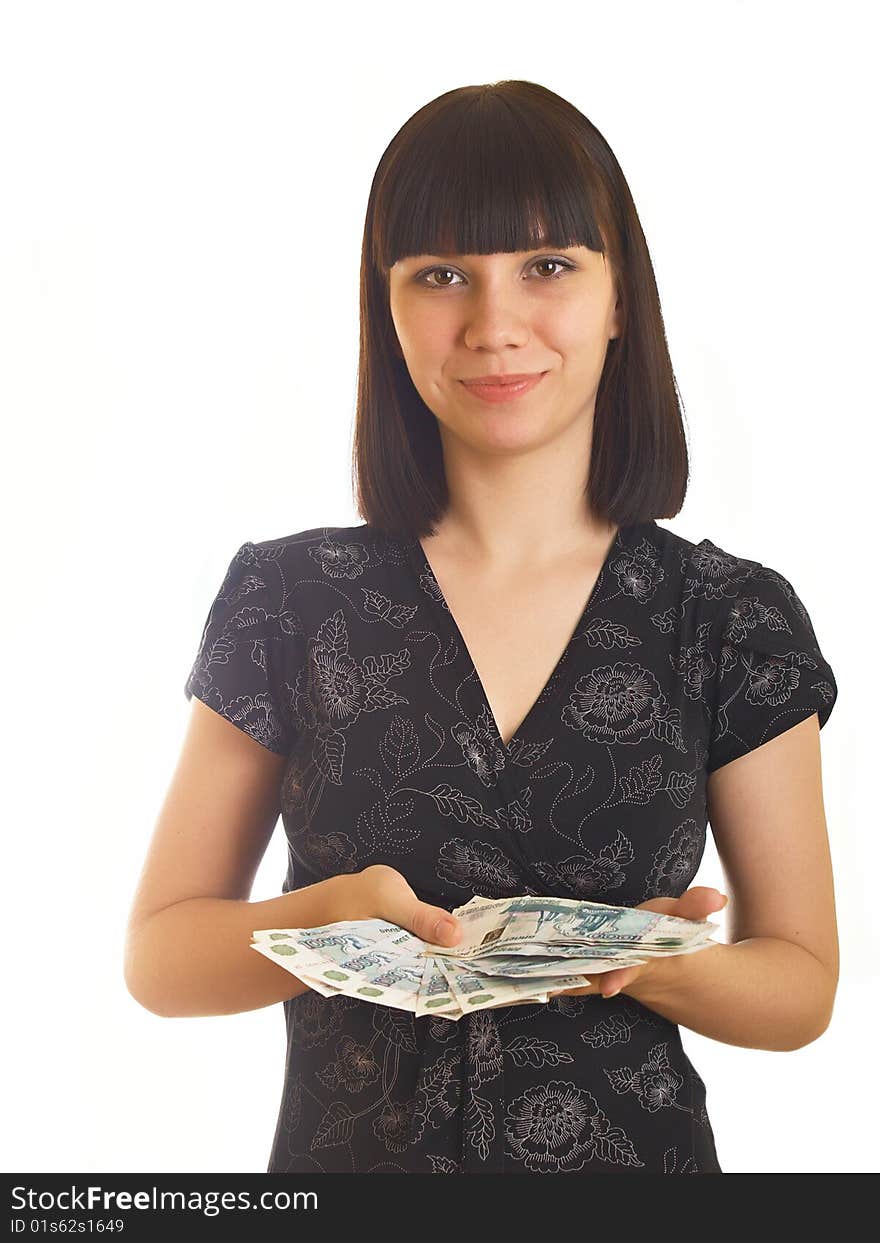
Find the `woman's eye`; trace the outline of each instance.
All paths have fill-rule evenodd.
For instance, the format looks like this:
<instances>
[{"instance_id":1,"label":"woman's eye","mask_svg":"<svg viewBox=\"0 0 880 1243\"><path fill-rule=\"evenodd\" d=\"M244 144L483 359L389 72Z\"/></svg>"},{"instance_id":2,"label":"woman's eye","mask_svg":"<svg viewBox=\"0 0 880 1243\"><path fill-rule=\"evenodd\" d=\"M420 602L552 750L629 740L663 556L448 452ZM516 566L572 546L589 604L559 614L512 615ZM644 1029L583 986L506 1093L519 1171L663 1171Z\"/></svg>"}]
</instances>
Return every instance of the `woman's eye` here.
<instances>
[{"instance_id":1,"label":"woman's eye","mask_svg":"<svg viewBox=\"0 0 880 1243\"><path fill-rule=\"evenodd\" d=\"M562 276L565 270L573 270L574 265L564 260L551 258L549 259L540 259L536 261L536 265L541 264L553 265L563 270L546 274L546 279L556 279Z\"/></svg>"},{"instance_id":2,"label":"woman's eye","mask_svg":"<svg viewBox=\"0 0 880 1243\"><path fill-rule=\"evenodd\" d=\"M540 275L539 279L545 282L557 279L564 275L566 270L573 270L575 265L563 259L551 258L540 258L533 263L532 267L536 268L540 265L553 265L563 270ZM458 275L453 269L440 266L436 266L420 274L416 279L417 283L423 283L429 288L438 289L456 287L448 283L436 283L430 282L426 279L436 273L454 276Z\"/></svg>"}]
</instances>

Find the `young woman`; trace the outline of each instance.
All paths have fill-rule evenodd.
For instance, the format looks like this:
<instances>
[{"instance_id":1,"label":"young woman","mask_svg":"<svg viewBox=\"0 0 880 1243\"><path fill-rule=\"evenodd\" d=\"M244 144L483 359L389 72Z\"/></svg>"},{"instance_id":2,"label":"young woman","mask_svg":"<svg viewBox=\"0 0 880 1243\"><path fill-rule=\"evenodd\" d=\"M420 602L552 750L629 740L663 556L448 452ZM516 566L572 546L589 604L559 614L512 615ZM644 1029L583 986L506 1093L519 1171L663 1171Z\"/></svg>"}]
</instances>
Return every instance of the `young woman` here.
<instances>
[{"instance_id":1,"label":"young woman","mask_svg":"<svg viewBox=\"0 0 880 1243\"><path fill-rule=\"evenodd\" d=\"M782 573L703 539L694 543L656 523L682 509L689 474L685 435L649 252L624 176L604 138L574 106L533 82L508 81L453 90L426 105L395 135L375 174L366 216L361 275L361 346L354 456L360 525L319 527L238 549L211 607L185 693L194 698L191 723L132 909L126 960L127 985L140 1002L160 1015L228 1014L283 1001L289 1053L269 1172L720 1172L703 1081L682 1047L679 1025L740 1047L792 1050L820 1037L830 1021L839 970L833 887L821 786L819 735L838 693L803 604ZM500 1006L451 1021L316 992L250 948L252 930L378 917L453 945L436 920L473 896L561 895L703 919L727 905L730 942L602 975L543 1004ZM289 869L279 898L250 903L251 883L280 812L289 844ZM710 820L730 892L688 886L698 870Z\"/></svg>"}]
</instances>

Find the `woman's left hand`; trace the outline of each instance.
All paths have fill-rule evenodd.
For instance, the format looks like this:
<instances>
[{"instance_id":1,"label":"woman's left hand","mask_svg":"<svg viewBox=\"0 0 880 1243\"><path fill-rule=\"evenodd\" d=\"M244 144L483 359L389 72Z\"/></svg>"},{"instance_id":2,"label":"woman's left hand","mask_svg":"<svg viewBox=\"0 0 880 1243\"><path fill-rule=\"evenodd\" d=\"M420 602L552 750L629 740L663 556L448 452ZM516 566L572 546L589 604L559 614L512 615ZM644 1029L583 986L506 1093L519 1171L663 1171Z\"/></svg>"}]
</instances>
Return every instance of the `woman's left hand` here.
<instances>
[{"instance_id":1,"label":"woman's left hand","mask_svg":"<svg viewBox=\"0 0 880 1243\"><path fill-rule=\"evenodd\" d=\"M722 909L728 901L727 896L710 887L698 886L688 890L678 898L655 898L640 904L632 909L642 909L698 921ZM594 974L591 985L549 993L549 997L572 995L598 994L607 998L632 985L640 976L649 971L660 961L667 960L670 956L648 958L644 964Z\"/></svg>"}]
</instances>

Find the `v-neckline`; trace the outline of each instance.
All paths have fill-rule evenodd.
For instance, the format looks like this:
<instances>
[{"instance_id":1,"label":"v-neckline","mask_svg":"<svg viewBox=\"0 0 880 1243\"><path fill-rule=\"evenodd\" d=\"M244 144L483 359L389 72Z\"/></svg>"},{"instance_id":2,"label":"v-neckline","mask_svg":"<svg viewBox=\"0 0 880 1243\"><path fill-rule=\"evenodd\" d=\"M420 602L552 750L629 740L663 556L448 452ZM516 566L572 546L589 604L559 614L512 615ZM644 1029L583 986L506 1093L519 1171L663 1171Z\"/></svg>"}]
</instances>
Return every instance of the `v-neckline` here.
<instances>
[{"instance_id":1,"label":"v-neckline","mask_svg":"<svg viewBox=\"0 0 880 1243\"><path fill-rule=\"evenodd\" d=\"M433 604L448 620L448 626L460 647L469 669L468 679L473 681L480 707L491 727L494 741L507 759L511 759L517 742L523 741L543 708L558 692L576 640L584 627L598 592L605 583L608 568L613 559L624 549L633 526L620 526L606 554L587 600L556 664L509 741L504 742L485 688L457 621L446 599L420 538L407 541L408 552L419 579L426 573L437 591L427 593Z\"/></svg>"}]
</instances>

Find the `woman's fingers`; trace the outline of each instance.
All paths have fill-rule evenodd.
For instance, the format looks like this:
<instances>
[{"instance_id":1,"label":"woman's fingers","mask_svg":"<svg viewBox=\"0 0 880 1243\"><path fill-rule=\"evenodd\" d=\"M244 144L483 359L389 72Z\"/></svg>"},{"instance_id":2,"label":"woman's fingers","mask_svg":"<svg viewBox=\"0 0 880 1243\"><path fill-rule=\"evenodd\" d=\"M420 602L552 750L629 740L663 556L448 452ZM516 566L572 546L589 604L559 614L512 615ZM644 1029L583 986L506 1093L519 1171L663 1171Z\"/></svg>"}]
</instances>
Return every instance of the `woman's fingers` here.
<instances>
[{"instance_id":1,"label":"woman's fingers","mask_svg":"<svg viewBox=\"0 0 880 1243\"><path fill-rule=\"evenodd\" d=\"M640 904L637 908L694 920L701 920L710 914L723 908L727 901L727 897L714 887L697 886L688 890L678 898L659 897Z\"/></svg>"},{"instance_id":2,"label":"woman's fingers","mask_svg":"<svg viewBox=\"0 0 880 1243\"><path fill-rule=\"evenodd\" d=\"M697 886L688 890L678 898L659 897L640 904L637 908L694 920L702 920L725 906L728 900L727 895L722 894L715 887ZM582 995L590 993L597 993L607 998L613 996L632 983L649 964L642 964L597 974L591 986L583 989L562 990L558 993L551 993L550 997L562 995Z\"/></svg>"},{"instance_id":3,"label":"woman's fingers","mask_svg":"<svg viewBox=\"0 0 880 1243\"><path fill-rule=\"evenodd\" d=\"M722 909L727 902L727 896L722 894L715 888L699 886L688 890L678 899L676 913L681 917L696 920L700 920L712 913Z\"/></svg>"},{"instance_id":4,"label":"woman's fingers","mask_svg":"<svg viewBox=\"0 0 880 1243\"><path fill-rule=\"evenodd\" d=\"M452 946L461 940L461 922L444 908L420 900L403 875L388 865L372 865L359 873L361 887L368 896L365 900L368 908L374 911L372 918L379 918L395 923L426 942L439 945Z\"/></svg>"}]
</instances>

